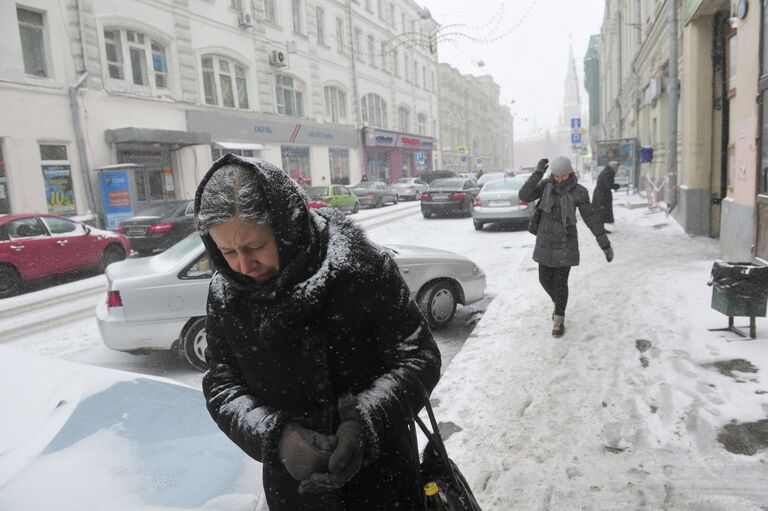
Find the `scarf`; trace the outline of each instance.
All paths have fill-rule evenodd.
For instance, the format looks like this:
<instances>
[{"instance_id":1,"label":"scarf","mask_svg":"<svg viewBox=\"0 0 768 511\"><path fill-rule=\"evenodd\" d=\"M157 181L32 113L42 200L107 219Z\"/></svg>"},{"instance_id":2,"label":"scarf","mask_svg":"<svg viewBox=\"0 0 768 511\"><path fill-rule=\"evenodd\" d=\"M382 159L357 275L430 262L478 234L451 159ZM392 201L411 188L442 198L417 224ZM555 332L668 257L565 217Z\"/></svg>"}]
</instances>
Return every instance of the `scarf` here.
<instances>
[{"instance_id":1,"label":"scarf","mask_svg":"<svg viewBox=\"0 0 768 511\"><path fill-rule=\"evenodd\" d=\"M571 192L575 187L578 180L574 174L571 174L567 180L559 183L550 178L543 191L540 208L549 214L553 216L553 208L558 204L560 210L561 218L560 220L564 226L572 225L576 225L575 204Z\"/></svg>"}]
</instances>

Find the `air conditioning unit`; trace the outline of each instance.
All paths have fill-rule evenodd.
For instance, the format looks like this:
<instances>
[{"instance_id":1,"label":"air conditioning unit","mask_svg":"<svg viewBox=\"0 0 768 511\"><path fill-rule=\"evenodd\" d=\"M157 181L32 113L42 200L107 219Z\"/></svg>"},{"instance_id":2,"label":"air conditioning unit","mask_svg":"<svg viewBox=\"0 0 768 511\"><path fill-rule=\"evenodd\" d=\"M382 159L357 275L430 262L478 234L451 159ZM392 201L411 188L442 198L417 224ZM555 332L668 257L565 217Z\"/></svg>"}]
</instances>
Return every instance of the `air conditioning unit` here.
<instances>
[{"instance_id":1,"label":"air conditioning unit","mask_svg":"<svg viewBox=\"0 0 768 511\"><path fill-rule=\"evenodd\" d=\"M238 16L238 20L240 28L249 28L253 27L253 18L251 14L246 12L241 12Z\"/></svg>"},{"instance_id":2,"label":"air conditioning unit","mask_svg":"<svg viewBox=\"0 0 768 511\"><path fill-rule=\"evenodd\" d=\"M269 63L274 66L279 67L283 67L287 66L287 57L284 51L276 50L272 50L269 54Z\"/></svg>"}]
</instances>

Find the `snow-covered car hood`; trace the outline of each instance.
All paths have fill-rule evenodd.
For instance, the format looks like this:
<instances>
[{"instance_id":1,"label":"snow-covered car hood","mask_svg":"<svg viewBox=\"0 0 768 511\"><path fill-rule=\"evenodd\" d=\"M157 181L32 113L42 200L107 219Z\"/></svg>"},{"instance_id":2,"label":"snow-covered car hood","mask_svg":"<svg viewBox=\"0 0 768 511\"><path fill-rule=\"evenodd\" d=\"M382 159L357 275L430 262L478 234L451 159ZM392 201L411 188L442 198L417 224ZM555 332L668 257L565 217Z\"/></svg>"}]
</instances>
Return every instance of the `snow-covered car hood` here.
<instances>
[{"instance_id":1,"label":"snow-covered car hood","mask_svg":"<svg viewBox=\"0 0 768 511\"><path fill-rule=\"evenodd\" d=\"M206 411L204 399L199 390L174 383L168 380L55 360L0 347L0 408L6 411L0 425L0 509L16 510L107 509L155 510L160 509L205 509L253 510L261 494L261 466L246 456L221 433Z\"/></svg>"},{"instance_id":2,"label":"snow-covered car hood","mask_svg":"<svg viewBox=\"0 0 768 511\"><path fill-rule=\"evenodd\" d=\"M471 260L464 256L456 253L444 250L426 247L407 245L387 245L386 247L394 251L394 259L400 264L408 262L426 262L433 263L442 261L445 262L474 264Z\"/></svg>"}]
</instances>

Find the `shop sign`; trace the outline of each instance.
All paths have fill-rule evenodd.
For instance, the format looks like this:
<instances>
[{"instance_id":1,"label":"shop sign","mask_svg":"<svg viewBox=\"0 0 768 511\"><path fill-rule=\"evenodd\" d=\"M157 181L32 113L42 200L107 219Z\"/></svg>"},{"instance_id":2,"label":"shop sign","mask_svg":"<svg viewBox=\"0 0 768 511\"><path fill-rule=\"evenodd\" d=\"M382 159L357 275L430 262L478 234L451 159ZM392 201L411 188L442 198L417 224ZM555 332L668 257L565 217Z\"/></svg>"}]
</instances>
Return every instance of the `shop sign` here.
<instances>
[{"instance_id":1,"label":"shop sign","mask_svg":"<svg viewBox=\"0 0 768 511\"><path fill-rule=\"evenodd\" d=\"M71 214L76 213L76 207L70 167L69 165L43 165L42 167L45 184L48 213L61 214Z\"/></svg>"}]
</instances>

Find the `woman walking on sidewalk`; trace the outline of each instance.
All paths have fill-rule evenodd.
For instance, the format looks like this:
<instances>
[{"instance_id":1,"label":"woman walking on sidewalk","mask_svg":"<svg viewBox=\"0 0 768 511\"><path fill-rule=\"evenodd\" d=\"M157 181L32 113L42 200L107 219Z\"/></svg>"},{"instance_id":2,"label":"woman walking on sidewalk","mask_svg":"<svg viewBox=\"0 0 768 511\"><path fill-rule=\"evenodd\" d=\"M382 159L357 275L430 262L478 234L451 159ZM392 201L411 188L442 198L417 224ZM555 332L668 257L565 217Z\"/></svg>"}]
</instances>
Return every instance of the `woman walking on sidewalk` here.
<instances>
[{"instance_id":1,"label":"woman walking on sidewalk","mask_svg":"<svg viewBox=\"0 0 768 511\"><path fill-rule=\"evenodd\" d=\"M602 223L592 206L587 189L579 184L569 159L563 156L554 159L550 167L548 159L540 159L536 169L519 191L519 200L531 203L540 198L536 207L540 216L536 236L536 242L533 258L539 265L539 278L542 286L554 303L553 325L552 336L561 337L565 331L564 321L569 292L568 285L569 274L572 266L577 266L580 260L576 222L576 208L595 237L608 262L613 260L613 252ZM548 167L551 171L551 176L543 180L544 174Z\"/></svg>"},{"instance_id":2,"label":"woman walking on sidewalk","mask_svg":"<svg viewBox=\"0 0 768 511\"><path fill-rule=\"evenodd\" d=\"M620 190L620 185L615 184L615 177L619 167L619 161L610 161L604 168L598 177L597 181L593 194L593 205L603 224L614 224L613 205L613 191ZM606 234L611 232L606 229Z\"/></svg>"}]
</instances>

